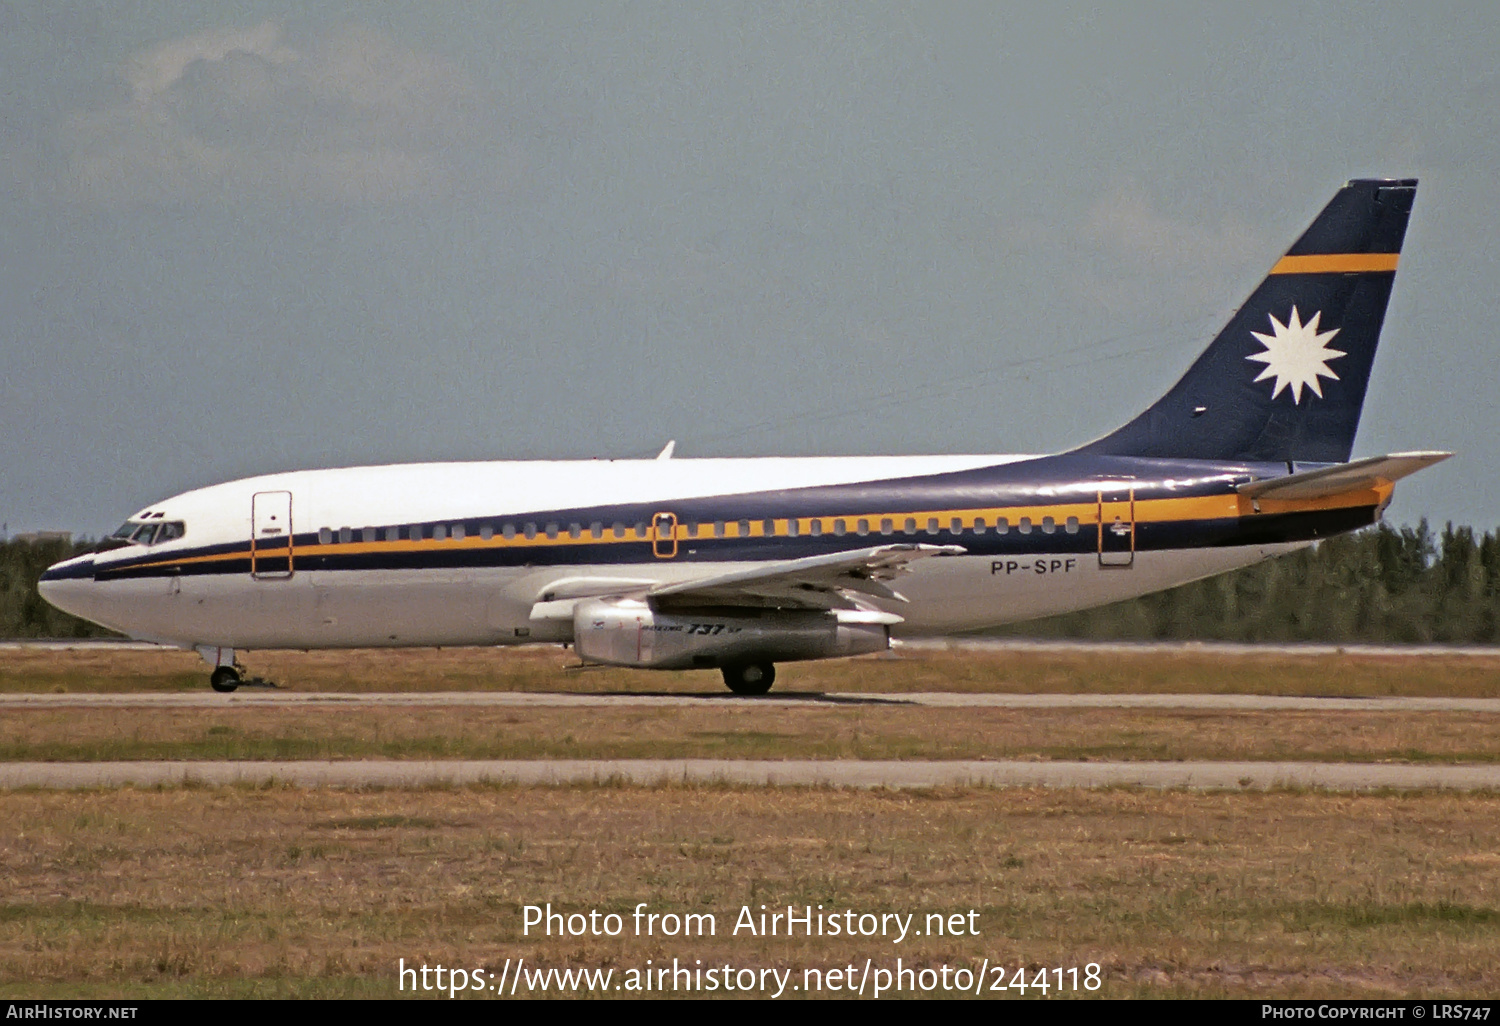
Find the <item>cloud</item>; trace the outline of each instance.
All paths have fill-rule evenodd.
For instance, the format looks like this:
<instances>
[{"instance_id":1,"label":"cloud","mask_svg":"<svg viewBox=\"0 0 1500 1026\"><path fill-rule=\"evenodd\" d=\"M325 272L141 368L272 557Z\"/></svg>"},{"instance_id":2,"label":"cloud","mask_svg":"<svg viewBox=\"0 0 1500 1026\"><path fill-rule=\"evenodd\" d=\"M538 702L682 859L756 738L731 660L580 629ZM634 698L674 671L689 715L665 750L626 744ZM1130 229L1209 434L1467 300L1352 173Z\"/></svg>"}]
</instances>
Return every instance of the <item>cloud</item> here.
<instances>
[{"instance_id":1,"label":"cloud","mask_svg":"<svg viewBox=\"0 0 1500 1026\"><path fill-rule=\"evenodd\" d=\"M1226 258L1261 245L1263 241L1250 225L1227 216L1212 224L1179 221L1160 213L1140 191L1122 189L1092 207L1086 223L1086 233L1098 243L1125 259L1143 259L1181 269L1197 268L1207 264L1222 264Z\"/></svg>"},{"instance_id":2,"label":"cloud","mask_svg":"<svg viewBox=\"0 0 1500 1026\"><path fill-rule=\"evenodd\" d=\"M1121 188L1093 205L1076 234L1094 258L1091 266L1083 268L1077 282L1080 294L1114 313L1141 314L1160 309L1164 303L1189 310L1219 303L1233 284L1269 267L1280 251L1260 230L1228 213L1212 221L1186 221L1163 214L1139 188Z\"/></svg>"},{"instance_id":3,"label":"cloud","mask_svg":"<svg viewBox=\"0 0 1500 1026\"><path fill-rule=\"evenodd\" d=\"M97 204L162 203L267 198L301 198L349 203L419 200L447 195L466 185L502 186L516 171L520 156L505 138L494 104L451 59L402 46L380 32L356 27L294 45L275 21L247 29L217 29L169 40L132 56L117 67L116 95L66 118L56 132L63 157L57 190L65 199Z\"/></svg>"}]
</instances>

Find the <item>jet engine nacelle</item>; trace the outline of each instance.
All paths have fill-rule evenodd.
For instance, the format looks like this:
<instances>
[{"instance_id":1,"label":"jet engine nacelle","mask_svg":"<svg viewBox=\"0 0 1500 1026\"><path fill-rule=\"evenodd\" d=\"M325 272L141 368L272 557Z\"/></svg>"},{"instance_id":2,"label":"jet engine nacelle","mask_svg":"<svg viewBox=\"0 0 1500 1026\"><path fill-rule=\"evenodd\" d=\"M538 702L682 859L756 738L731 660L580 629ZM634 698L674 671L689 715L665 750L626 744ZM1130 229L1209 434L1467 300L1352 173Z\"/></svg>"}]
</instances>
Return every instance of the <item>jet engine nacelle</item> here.
<instances>
[{"instance_id":1,"label":"jet engine nacelle","mask_svg":"<svg viewBox=\"0 0 1500 1026\"><path fill-rule=\"evenodd\" d=\"M849 656L884 651L889 647L889 630L885 622L852 622L838 611L794 611L753 609L661 611L638 599L598 599L579 602L574 611L574 644L583 662L656 669L711 668L750 662L777 662Z\"/></svg>"}]
</instances>

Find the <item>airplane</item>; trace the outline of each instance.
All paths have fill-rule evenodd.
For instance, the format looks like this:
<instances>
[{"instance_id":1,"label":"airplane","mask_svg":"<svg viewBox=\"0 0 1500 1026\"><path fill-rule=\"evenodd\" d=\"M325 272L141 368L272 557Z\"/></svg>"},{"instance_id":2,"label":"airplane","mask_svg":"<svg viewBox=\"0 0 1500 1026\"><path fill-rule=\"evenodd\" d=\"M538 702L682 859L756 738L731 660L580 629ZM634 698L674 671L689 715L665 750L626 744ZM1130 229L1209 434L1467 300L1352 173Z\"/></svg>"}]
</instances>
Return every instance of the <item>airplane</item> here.
<instances>
[{"instance_id":1,"label":"airplane","mask_svg":"<svg viewBox=\"0 0 1500 1026\"><path fill-rule=\"evenodd\" d=\"M238 656L248 650L571 643L582 663L667 670L713 668L738 695L766 694L775 680L775 663L879 653L902 635L965 631L1115 602L1249 565L1376 522L1390 503L1395 482L1452 454L1426 450L1349 460L1417 183L1407 180L1352 180L1345 184L1166 395L1116 432L1057 455L674 459L671 444L654 460L511 461L373 466L269 474L185 492L141 509L93 552L49 567L38 584L45 599L59 608L130 636L197 650L211 667L210 685L225 693L245 683Z\"/></svg>"}]
</instances>

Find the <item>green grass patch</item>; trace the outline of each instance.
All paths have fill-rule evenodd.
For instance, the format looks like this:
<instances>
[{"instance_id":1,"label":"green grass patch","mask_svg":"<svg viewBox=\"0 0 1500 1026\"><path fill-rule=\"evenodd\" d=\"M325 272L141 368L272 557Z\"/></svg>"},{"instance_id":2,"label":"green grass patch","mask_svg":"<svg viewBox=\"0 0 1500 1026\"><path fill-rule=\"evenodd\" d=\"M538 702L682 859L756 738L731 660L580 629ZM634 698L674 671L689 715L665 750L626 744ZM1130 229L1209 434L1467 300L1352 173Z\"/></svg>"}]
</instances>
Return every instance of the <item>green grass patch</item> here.
<instances>
[{"instance_id":1,"label":"green grass patch","mask_svg":"<svg viewBox=\"0 0 1500 1026\"><path fill-rule=\"evenodd\" d=\"M1346 903L1308 902L1276 910L1276 914L1293 932L1315 929L1365 929L1392 926L1425 927L1451 927L1465 929L1495 930L1500 927L1500 909L1448 901L1426 902L1422 901L1390 903L1365 900Z\"/></svg>"},{"instance_id":2,"label":"green grass patch","mask_svg":"<svg viewBox=\"0 0 1500 1026\"><path fill-rule=\"evenodd\" d=\"M468 825L460 823L446 822L426 817L399 815L378 815L376 816L349 817L319 821L311 825L318 829L378 830L402 828L431 830L446 827L455 827Z\"/></svg>"},{"instance_id":3,"label":"green grass patch","mask_svg":"<svg viewBox=\"0 0 1500 1026\"><path fill-rule=\"evenodd\" d=\"M1252 762L1397 763L1444 765L1489 765L1500 761L1500 749L1464 749L1442 751L1396 748L1289 749L1273 739L1248 739L1228 753L1185 739L1144 742L1108 741L1086 744L1022 744L977 740L943 741L908 735L845 737L763 734L745 735L695 736L678 739L552 739L528 737L502 739L429 737L376 740L354 737L221 737L179 740L12 741L0 744L0 762L214 761L387 760L675 759L679 758L917 760L1172 761L1230 758Z\"/></svg>"}]
</instances>

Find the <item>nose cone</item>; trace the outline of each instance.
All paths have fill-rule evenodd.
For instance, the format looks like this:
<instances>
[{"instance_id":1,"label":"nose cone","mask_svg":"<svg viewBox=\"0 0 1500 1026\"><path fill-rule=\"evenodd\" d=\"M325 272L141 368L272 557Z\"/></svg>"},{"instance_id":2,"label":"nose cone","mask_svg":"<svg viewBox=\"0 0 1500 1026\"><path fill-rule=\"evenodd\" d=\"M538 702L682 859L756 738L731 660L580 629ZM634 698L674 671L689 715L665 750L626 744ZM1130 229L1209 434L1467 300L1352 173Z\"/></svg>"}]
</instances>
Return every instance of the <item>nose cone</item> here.
<instances>
[{"instance_id":1,"label":"nose cone","mask_svg":"<svg viewBox=\"0 0 1500 1026\"><path fill-rule=\"evenodd\" d=\"M89 618L87 597L92 590L94 575L94 563L92 555L85 555L60 562L48 568L38 580L38 591L47 602L65 612L85 618Z\"/></svg>"}]
</instances>

